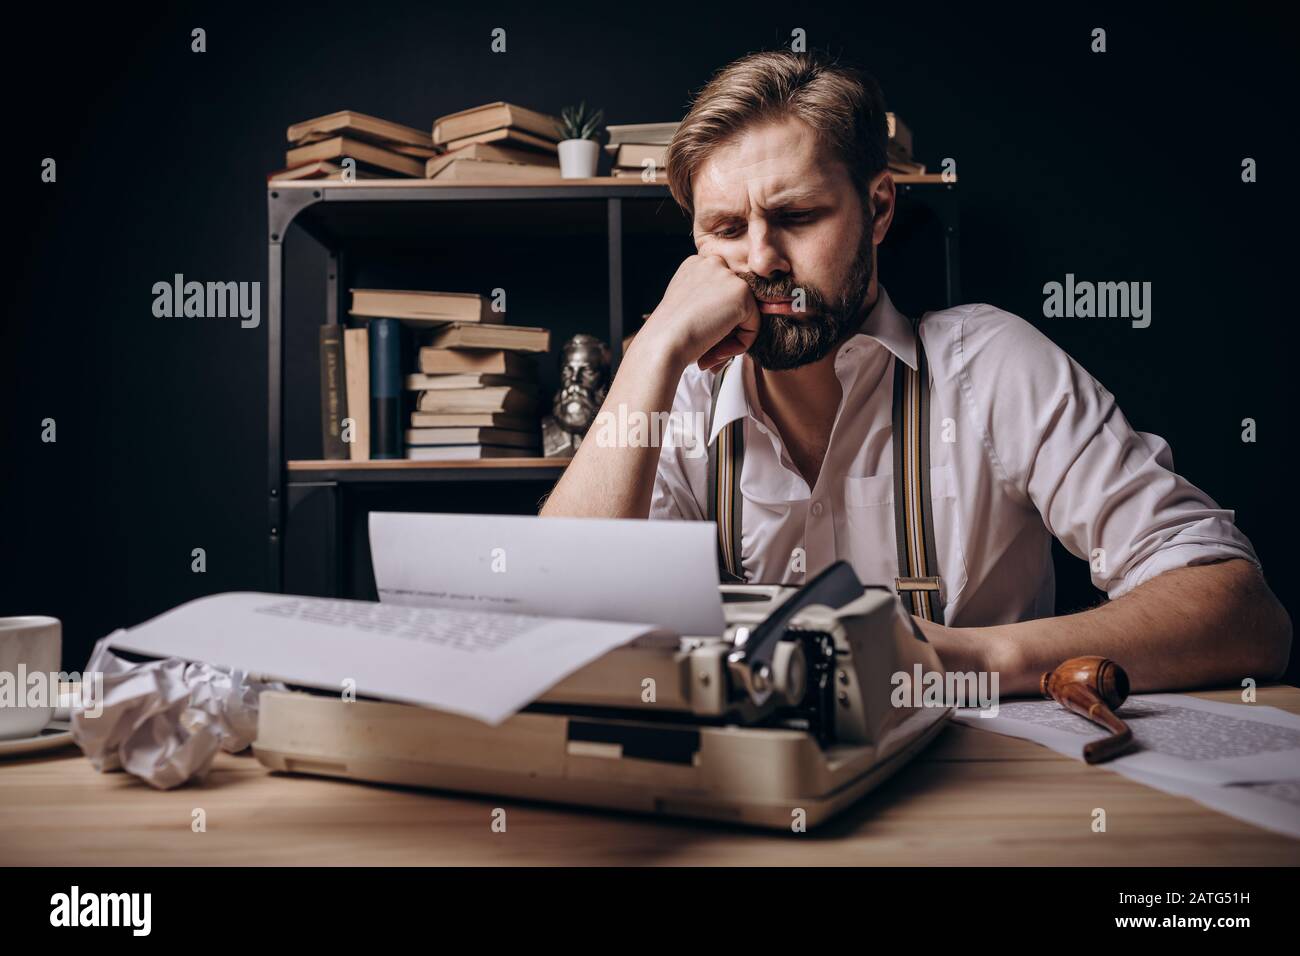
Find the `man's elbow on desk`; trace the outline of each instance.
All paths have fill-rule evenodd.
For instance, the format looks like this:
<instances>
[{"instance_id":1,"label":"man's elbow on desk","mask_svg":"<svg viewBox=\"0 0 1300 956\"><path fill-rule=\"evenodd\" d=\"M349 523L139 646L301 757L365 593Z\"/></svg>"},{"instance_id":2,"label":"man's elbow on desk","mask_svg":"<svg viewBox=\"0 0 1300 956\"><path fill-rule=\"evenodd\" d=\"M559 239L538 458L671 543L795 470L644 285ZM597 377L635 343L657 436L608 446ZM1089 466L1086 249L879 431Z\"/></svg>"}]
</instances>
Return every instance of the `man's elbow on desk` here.
<instances>
[{"instance_id":1,"label":"man's elbow on desk","mask_svg":"<svg viewBox=\"0 0 1300 956\"><path fill-rule=\"evenodd\" d=\"M1282 677L1291 658L1291 617L1265 581L1258 565L1241 557L1225 561L1169 571L1134 589L1130 597L1139 599L1148 588L1158 593L1147 613L1155 614L1152 631L1161 638L1157 653L1191 653L1194 672L1183 683L1184 687L1205 687L1210 684L1237 683L1248 677L1262 684ZM1155 680L1160 679L1160 661L1154 656L1149 666Z\"/></svg>"},{"instance_id":2,"label":"man's elbow on desk","mask_svg":"<svg viewBox=\"0 0 1300 956\"><path fill-rule=\"evenodd\" d=\"M1245 579L1238 597L1239 602L1254 610L1259 619L1253 634L1244 635L1248 649L1258 656L1257 671L1266 679L1276 679L1284 675L1289 665L1293 641L1293 624L1287 611L1268 586L1258 566L1244 560L1228 561L1222 566Z\"/></svg>"}]
</instances>

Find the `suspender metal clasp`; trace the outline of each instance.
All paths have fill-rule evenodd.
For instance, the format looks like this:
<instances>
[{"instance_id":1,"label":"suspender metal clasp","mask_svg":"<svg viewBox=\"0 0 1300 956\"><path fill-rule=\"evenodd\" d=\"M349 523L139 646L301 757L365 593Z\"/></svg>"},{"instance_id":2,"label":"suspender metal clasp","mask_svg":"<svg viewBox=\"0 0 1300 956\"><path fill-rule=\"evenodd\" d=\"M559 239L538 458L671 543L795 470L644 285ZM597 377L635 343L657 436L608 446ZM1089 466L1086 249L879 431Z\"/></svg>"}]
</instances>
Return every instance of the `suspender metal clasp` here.
<instances>
[{"instance_id":1,"label":"suspender metal clasp","mask_svg":"<svg viewBox=\"0 0 1300 956\"><path fill-rule=\"evenodd\" d=\"M917 578L909 577L905 578L901 577L895 578L895 589L900 592L939 592L941 588L941 579L935 575L931 577Z\"/></svg>"}]
</instances>

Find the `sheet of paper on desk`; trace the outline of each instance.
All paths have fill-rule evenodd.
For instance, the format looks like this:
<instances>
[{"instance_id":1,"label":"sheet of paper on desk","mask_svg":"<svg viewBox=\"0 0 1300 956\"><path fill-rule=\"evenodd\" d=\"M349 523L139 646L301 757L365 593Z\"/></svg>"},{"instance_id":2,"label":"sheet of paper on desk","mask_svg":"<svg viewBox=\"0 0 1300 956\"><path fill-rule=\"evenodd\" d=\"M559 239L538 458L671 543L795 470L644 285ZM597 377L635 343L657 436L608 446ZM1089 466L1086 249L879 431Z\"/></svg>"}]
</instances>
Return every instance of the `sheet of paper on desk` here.
<instances>
[{"instance_id":1,"label":"sheet of paper on desk","mask_svg":"<svg viewBox=\"0 0 1300 956\"><path fill-rule=\"evenodd\" d=\"M1161 776L1128 769L1121 769L1120 773L1128 778L1157 790L1187 797L1203 805L1235 818L1296 838L1300 838L1300 779L1277 781L1220 785Z\"/></svg>"},{"instance_id":2,"label":"sheet of paper on desk","mask_svg":"<svg viewBox=\"0 0 1300 956\"><path fill-rule=\"evenodd\" d=\"M472 610L501 610L546 616L652 623L686 636L717 636L723 633L724 622L716 560L715 525L704 522L558 518L525 516L380 513L370 513L371 556L379 595L382 602Z\"/></svg>"},{"instance_id":3,"label":"sheet of paper on desk","mask_svg":"<svg viewBox=\"0 0 1300 956\"><path fill-rule=\"evenodd\" d=\"M1143 749L1098 765L1149 787L1185 797L1230 816L1279 833L1300 837L1300 717L1265 705L1225 704L1177 694L1153 694L1130 697L1119 711ZM1106 736L1106 731L1051 701L1012 701L1001 705L996 717L980 717L978 709L959 709L953 717L966 725L1030 740L1081 761L1084 742Z\"/></svg>"},{"instance_id":4,"label":"sheet of paper on desk","mask_svg":"<svg viewBox=\"0 0 1300 956\"><path fill-rule=\"evenodd\" d=\"M243 670L285 683L341 693L351 686L356 694L428 706L498 724L565 677L610 650L656 629L648 624L541 617L513 613L434 609L366 602L238 592L199 598L109 638L110 648L161 658L174 657Z\"/></svg>"},{"instance_id":5,"label":"sheet of paper on desk","mask_svg":"<svg viewBox=\"0 0 1300 956\"><path fill-rule=\"evenodd\" d=\"M1121 772L1126 769L1191 781L1218 784L1265 782L1300 778L1300 717L1266 705L1225 704L1177 694L1150 694L1130 697L1117 713L1131 727L1139 749L1101 765ZM1048 700L1036 701L1013 701L1001 704L995 717L981 717L979 709L959 709L954 718L972 727L1027 739L1081 761L1083 744L1109 735L1104 729Z\"/></svg>"}]
</instances>

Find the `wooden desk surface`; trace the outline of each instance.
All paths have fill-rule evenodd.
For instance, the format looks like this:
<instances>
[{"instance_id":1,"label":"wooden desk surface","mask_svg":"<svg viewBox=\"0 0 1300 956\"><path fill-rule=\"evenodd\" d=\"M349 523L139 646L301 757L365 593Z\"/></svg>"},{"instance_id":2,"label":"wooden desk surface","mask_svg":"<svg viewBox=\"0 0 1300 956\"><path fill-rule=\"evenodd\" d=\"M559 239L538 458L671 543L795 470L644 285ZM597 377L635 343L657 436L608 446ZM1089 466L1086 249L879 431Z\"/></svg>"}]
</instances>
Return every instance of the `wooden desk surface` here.
<instances>
[{"instance_id":1,"label":"wooden desk surface","mask_svg":"<svg viewBox=\"0 0 1300 956\"><path fill-rule=\"evenodd\" d=\"M97 774L75 748L41 756L0 760L0 865L651 865L1283 865L1300 865L1300 842L1236 821L1184 798L1153 791L1110 771L1084 765L1028 742L952 724L919 758L836 820L807 834L787 834L503 800L272 774L249 755L221 755L204 783L160 793L124 774ZM1283 686L1260 689L1258 701L1300 714L1300 689ZM507 832L493 833L490 814L499 805L507 810ZM1108 833L1091 832L1091 810L1107 809ZM206 811L207 832L191 831L194 808ZM1200 694L1208 699L1240 703L1239 691Z\"/></svg>"}]
</instances>

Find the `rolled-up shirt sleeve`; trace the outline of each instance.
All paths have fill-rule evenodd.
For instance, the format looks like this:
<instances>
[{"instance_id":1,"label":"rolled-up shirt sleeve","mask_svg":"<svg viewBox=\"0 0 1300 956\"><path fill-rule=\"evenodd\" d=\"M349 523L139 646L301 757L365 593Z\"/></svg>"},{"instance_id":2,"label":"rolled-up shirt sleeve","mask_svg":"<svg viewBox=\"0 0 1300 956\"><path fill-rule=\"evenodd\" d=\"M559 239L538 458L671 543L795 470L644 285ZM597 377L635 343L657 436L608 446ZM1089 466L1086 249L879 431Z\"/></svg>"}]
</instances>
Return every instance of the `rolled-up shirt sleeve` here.
<instances>
[{"instance_id":1,"label":"rolled-up shirt sleeve","mask_svg":"<svg viewBox=\"0 0 1300 956\"><path fill-rule=\"evenodd\" d=\"M1110 393L1070 357L1027 322L997 309L968 316L961 337L963 390L985 434L985 446L1003 480L1038 511L1050 532L1073 554L1090 562L1092 583L1114 599L1166 570L1236 558L1259 562L1251 543L1234 524L1234 512L1220 508L1208 495L1175 472L1171 449L1161 437L1133 430Z\"/></svg>"}]
</instances>

